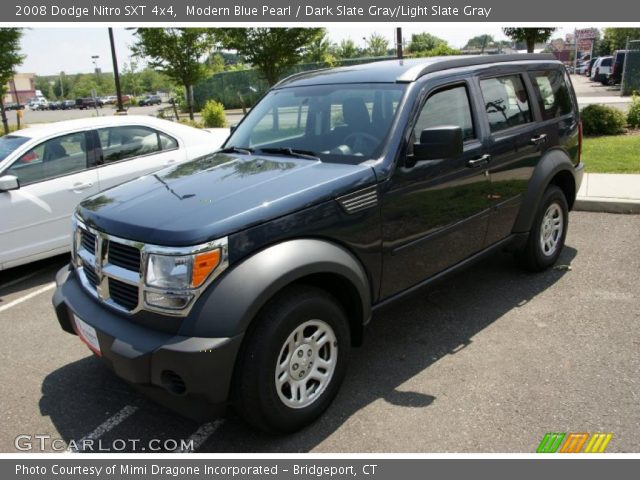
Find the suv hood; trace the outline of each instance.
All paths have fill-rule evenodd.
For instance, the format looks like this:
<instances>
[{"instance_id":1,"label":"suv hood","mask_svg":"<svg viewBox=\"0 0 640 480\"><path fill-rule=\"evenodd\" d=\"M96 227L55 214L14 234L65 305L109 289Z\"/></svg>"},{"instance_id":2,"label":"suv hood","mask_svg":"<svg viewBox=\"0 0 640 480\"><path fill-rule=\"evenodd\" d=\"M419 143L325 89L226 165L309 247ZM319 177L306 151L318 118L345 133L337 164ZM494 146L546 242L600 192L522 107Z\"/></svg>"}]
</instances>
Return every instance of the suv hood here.
<instances>
[{"instance_id":1,"label":"suv hood","mask_svg":"<svg viewBox=\"0 0 640 480\"><path fill-rule=\"evenodd\" d=\"M175 246L197 245L230 234L375 183L374 169L365 165L346 165L279 156L235 155L216 153L141 177L100 193L82 202L77 213L88 225L115 236L158 245Z\"/></svg>"}]
</instances>

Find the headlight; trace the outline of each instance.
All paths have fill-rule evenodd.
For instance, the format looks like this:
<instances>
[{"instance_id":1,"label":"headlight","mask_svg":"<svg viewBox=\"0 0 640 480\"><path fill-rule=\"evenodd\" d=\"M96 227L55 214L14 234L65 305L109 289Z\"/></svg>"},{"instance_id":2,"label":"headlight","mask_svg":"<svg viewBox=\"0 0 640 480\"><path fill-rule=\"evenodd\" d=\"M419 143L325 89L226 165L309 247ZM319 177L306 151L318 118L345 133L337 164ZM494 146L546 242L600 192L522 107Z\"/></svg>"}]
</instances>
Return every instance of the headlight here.
<instances>
[{"instance_id":1,"label":"headlight","mask_svg":"<svg viewBox=\"0 0 640 480\"><path fill-rule=\"evenodd\" d=\"M181 309L188 305L194 295L193 290L200 288L204 283L221 264L222 253L220 247L203 252L189 255L176 255L151 253L148 255L146 275L146 284L161 291L147 291L145 297L146 303L156 307L172 309Z\"/></svg>"},{"instance_id":2,"label":"headlight","mask_svg":"<svg viewBox=\"0 0 640 480\"><path fill-rule=\"evenodd\" d=\"M191 282L192 260L192 256L171 256L151 254L148 258L147 274L146 277L148 285L162 288L183 290L189 288Z\"/></svg>"}]
</instances>

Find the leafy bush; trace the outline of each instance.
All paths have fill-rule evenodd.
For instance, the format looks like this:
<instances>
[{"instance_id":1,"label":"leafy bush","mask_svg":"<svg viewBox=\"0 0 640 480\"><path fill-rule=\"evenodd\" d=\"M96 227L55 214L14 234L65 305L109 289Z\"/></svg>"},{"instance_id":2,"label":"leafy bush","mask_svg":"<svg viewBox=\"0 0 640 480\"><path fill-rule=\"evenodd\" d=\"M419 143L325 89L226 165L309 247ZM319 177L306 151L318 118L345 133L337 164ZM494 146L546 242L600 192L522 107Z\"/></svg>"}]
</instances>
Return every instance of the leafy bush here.
<instances>
[{"instance_id":1,"label":"leafy bush","mask_svg":"<svg viewBox=\"0 0 640 480\"><path fill-rule=\"evenodd\" d=\"M26 128L28 125L26 124L22 124L20 128L20 129L16 126L18 125L11 124L9 126L9 133L12 133L19 130ZM0 137L5 135L4 126L0 123Z\"/></svg>"},{"instance_id":2,"label":"leafy bush","mask_svg":"<svg viewBox=\"0 0 640 480\"><path fill-rule=\"evenodd\" d=\"M433 49L417 52L411 55L414 57L419 58L424 57L446 56L455 55L460 55L460 50L450 47L447 43L436 45Z\"/></svg>"},{"instance_id":3,"label":"leafy bush","mask_svg":"<svg viewBox=\"0 0 640 480\"><path fill-rule=\"evenodd\" d=\"M627 114L627 122L630 127L636 128L640 128L640 98L635 92L632 97L632 101L631 105Z\"/></svg>"},{"instance_id":4,"label":"leafy bush","mask_svg":"<svg viewBox=\"0 0 640 480\"><path fill-rule=\"evenodd\" d=\"M191 120L187 118L183 118L179 120L179 123L196 128L200 129L204 128L204 124L202 122L195 120Z\"/></svg>"},{"instance_id":5,"label":"leafy bush","mask_svg":"<svg viewBox=\"0 0 640 480\"><path fill-rule=\"evenodd\" d=\"M219 128L226 127L227 123L223 104L212 100L208 100L203 107L201 112L203 120L205 127L210 128Z\"/></svg>"},{"instance_id":6,"label":"leafy bush","mask_svg":"<svg viewBox=\"0 0 640 480\"><path fill-rule=\"evenodd\" d=\"M585 135L614 135L623 133L626 122L624 114L619 110L615 108L602 105L593 104L586 107L582 110L581 115L583 130Z\"/></svg>"}]
</instances>

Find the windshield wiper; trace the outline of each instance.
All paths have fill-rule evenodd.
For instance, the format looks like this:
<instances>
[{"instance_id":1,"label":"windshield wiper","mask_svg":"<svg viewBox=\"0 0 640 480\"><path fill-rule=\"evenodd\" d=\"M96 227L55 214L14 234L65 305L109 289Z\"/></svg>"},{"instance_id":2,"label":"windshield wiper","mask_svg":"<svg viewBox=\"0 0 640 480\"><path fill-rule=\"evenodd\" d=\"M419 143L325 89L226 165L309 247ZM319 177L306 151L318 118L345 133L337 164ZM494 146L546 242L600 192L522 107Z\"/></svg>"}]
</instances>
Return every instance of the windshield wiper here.
<instances>
[{"instance_id":1,"label":"windshield wiper","mask_svg":"<svg viewBox=\"0 0 640 480\"><path fill-rule=\"evenodd\" d=\"M277 148L263 148L259 149L259 152L270 154L284 155L312 160L320 160L314 152L305 150L288 148L289 147L281 147Z\"/></svg>"},{"instance_id":2,"label":"windshield wiper","mask_svg":"<svg viewBox=\"0 0 640 480\"><path fill-rule=\"evenodd\" d=\"M214 153L233 153L248 154L252 154L255 150L249 147L242 147L230 146L218 150Z\"/></svg>"}]
</instances>

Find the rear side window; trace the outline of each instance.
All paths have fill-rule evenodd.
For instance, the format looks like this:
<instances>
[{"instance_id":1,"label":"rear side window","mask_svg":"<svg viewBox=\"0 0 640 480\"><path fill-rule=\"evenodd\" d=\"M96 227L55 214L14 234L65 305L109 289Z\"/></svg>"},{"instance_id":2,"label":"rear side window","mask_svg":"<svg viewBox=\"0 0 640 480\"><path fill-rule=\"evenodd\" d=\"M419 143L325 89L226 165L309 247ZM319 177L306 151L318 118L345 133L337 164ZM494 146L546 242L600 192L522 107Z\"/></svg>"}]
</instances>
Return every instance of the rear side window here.
<instances>
[{"instance_id":1,"label":"rear side window","mask_svg":"<svg viewBox=\"0 0 640 480\"><path fill-rule=\"evenodd\" d=\"M539 94L539 102L544 120L550 119L571 113L572 109L572 103L570 93L563 74L557 70L552 71L538 72L533 73L533 79Z\"/></svg>"},{"instance_id":2,"label":"rear side window","mask_svg":"<svg viewBox=\"0 0 640 480\"><path fill-rule=\"evenodd\" d=\"M430 96L424 106L417 121L414 131L415 138L419 140L422 129L447 125L458 126L462 129L463 139L465 141L475 138L471 110L467 91L465 86L461 85L438 91Z\"/></svg>"},{"instance_id":3,"label":"rear side window","mask_svg":"<svg viewBox=\"0 0 640 480\"><path fill-rule=\"evenodd\" d=\"M103 154L104 163L109 163L154 153L164 150L175 149L177 145L175 140L150 128L141 126L123 126L119 127L104 128L97 130Z\"/></svg>"},{"instance_id":4,"label":"rear side window","mask_svg":"<svg viewBox=\"0 0 640 480\"><path fill-rule=\"evenodd\" d=\"M505 76L480 80L480 84L484 100L485 108L489 122L490 128L493 133L528 123L532 121L532 119L527 92L520 75Z\"/></svg>"}]
</instances>

